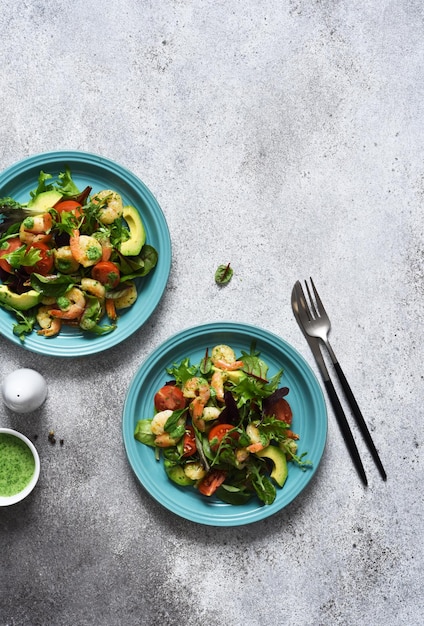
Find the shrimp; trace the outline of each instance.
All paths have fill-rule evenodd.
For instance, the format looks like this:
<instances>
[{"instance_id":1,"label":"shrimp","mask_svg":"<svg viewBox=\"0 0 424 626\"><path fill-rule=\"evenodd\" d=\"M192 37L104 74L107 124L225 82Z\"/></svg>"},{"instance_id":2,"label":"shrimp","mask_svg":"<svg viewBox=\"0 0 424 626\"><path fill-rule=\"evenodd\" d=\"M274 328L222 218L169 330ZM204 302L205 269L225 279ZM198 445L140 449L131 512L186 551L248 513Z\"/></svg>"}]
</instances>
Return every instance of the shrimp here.
<instances>
[{"instance_id":1,"label":"shrimp","mask_svg":"<svg viewBox=\"0 0 424 626\"><path fill-rule=\"evenodd\" d=\"M186 464L183 469L186 476L190 479L196 481L200 480L205 477L206 473L207 473L202 463L197 461L191 462Z\"/></svg>"},{"instance_id":2,"label":"shrimp","mask_svg":"<svg viewBox=\"0 0 424 626\"><path fill-rule=\"evenodd\" d=\"M104 300L106 291L104 285L95 279L85 277L81 279L81 286L82 290L95 296L101 300Z\"/></svg>"},{"instance_id":3,"label":"shrimp","mask_svg":"<svg viewBox=\"0 0 424 626\"><path fill-rule=\"evenodd\" d=\"M187 380L182 389L184 397L191 399L192 398L189 408L193 423L202 433L206 430L205 421L202 417L203 411L210 397L210 389L209 385L205 379L198 377L193 377Z\"/></svg>"},{"instance_id":4,"label":"shrimp","mask_svg":"<svg viewBox=\"0 0 424 626\"><path fill-rule=\"evenodd\" d=\"M67 293L66 295L58 299L59 310L50 308L48 312L53 317L66 320L78 320L83 314L86 304L86 300L82 291L76 287L72 287Z\"/></svg>"},{"instance_id":5,"label":"shrimp","mask_svg":"<svg viewBox=\"0 0 424 626\"><path fill-rule=\"evenodd\" d=\"M37 334L42 335L48 337L57 335L60 332L62 323L60 319L52 317L49 311L51 306L46 305L39 307L36 317L37 321L41 328L42 329L37 331Z\"/></svg>"},{"instance_id":6,"label":"shrimp","mask_svg":"<svg viewBox=\"0 0 424 626\"><path fill-rule=\"evenodd\" d=\"M71 250L70 246L62 246L54 250L54 261L56 269L63 274L71 274L77 271L79 267L79 263L74 257Z\"/></svg>"},{"instance_id":7,"label":"shrimp","mask_svg":"<svg viewBox=\"0 0 424 626\"><path fill-rule=\"evenodd\" d=\"M265 448L269 443L269 441L264 442L261 438L261 435L259 430L255 424L251 423L246 426L246 433L250 439L251 444L247 446L246 449L248 452L253 453L257 452Z\"/></svg>"},{"instance_id":8,"label":"shrimp","mask_svg":"<svg viewBox=\"0 0 424 626\"><path fill-rule=\"evenodd\" d=\"M202 417L206 422L215 420L219 417L221 413L221 409L217 407L213 406L205 406L203 410Z\"/></svg>"},{"instance_id":9,"label":"shrimp","mask_svg":"<svg viewBox=\"0 0 424 626\"><path fill-rule=\"evenodd\" d=\"M102 247L98 240L92 236L86 235L80 235L79 230L74 230L70 238L70 248L74 259L84 267L88 267L96 264L102 257L103 252Z\"/></svg>"},{"instance_id":10,"label":"shrimp","mask_svg":"<svg viewBox=\"0 0 424 626\"><path fill-rule=\"evenodd\" d=\"M165 431L165 425L168 420L171 416L173 411L168 409L157 413L153 418L150 426L152 434L157 435L162 435Z\"/></svg>"},{"instance_id":11,"label":"shrimp","mask_svg":"<svg viewBox=\"0 0 424 626\"><path fill-rule=\"evenodd\" d=\"M155 445L158 447L162 447L162 448L175 446L178 442L180 440L170 437L169 433L165 433L156 436L155 439Z\"/></svg>"},{"instance_id":12,"label":"shrimp","mask_svg":"<svg viewBox=\"0 0 424 626\"><path fill-rule=\"evenodd\" d=\"M225 344L220 345L216 346L212 349L211 360L214 366L227 371L232 371L243 368L243 362L236 360L235 354L234 350Z\"/></svg>"},{"instance_id":13,"label":"shrimp","mask_svg":"<svg viewBox=\"0 0 424 626\"><path fill-rule=\"evenodd\" d=\"M100 232L96 232L94 236L99 242L102 248L102 254L101 261L107 261L110 259L113 249L110 239L105 233Z\"/></svg>"},{"instance_id":14,"label":"shrimp","mask_svg":"<svg viewBox=\"0 0 424 626\"><path fill-rule=\"evenodd\" d=\"M250 444L245 447L237 449L236 453L236 457L237 463L241 464L244 463L250 454L258 452L262 450L269 445L269 441L266 441L261 438L260 432L256 425L252 423L249 423L246 428L246 433L250 440Z\"/></svg>"},{"instance_id":15,"label":"shrimp","mask_svg":"<svg viewBox=\"0 0 424 626\"><path fill-rule=\"evenodd\" d=\"M52 305L56 303L56 298L52 296L43 296L41 300L41 304L46 305L50 305L50 307L51 309L51 305Z\"/></svg>"},{"instance_id":16,"label":"shrimp","mask_svg":"<svg viewBox=\"0 0 424 626\"><path fill-rule=\"evenodd\" d=\"M211 380L211 388L215 391L216 397L219 402L224 402L224 384L226 377L225 373L221 370L216 370L213 374Z\"/></svg>"},{"instance_id":17,"label":"shrimp","mask_svg":"<svg viewBox=\"0 0 424 626\"><path fill-rule=\"evenodd\" d=\"M137 299L138 296L137 289L134 283L128 283L129 286L122 291L119 296L113 299L115 306L116 310L118 310L132 306Z\"/></svg>"},{"instance_id":18,"label":"shrimp","mask_svg":"<svg viewBox=\"0 0 424 626\"><path fill-rule=\"evenodd\" d=\"M168 432L165 431L165 426L168 419L172 416L173 412L172 410L165 410L156 414L153 418L150 426L152 434L156 435L155 440L155 445L159 447L168 447L175 446L178 440L170 436ZM179 422L184 424L184 418Z\"/></svg>"},{"instance_id":19,"label":"shrimp","mask_svg":"<svg viewBox=\"0 0 424 626\"><path fill-rule=\"evenodd\" d=\"M22 243L29 244L37 242L45 242L51 239L50 233L53 223L52 217L50 213L44 213L40 215L28 216L22 222L19 231L19 237Z\"/></svg>"},{"instance_id":20,"label":"shrimp","mask_svg":"<svg viewBox=\"0 0 424 626\"><path fill-rule=\"evenodd\" d=\"M117 321L118 316L116 307L113 299L107 298L106 297L105 303L105 307L106 313L109 319L113 322Z\"/></svg>"},{"instance_id":21,"label":"shrimp","mask_svg":"<svg viewBox=\"0 0 424 626\"><path fill-rule=\"evenodd\" d=\"M121 196L117 192L110 190L102 190L95 195L92 199L92 203L100 205L100 213L98 218L101 223L106 224L112 224L114 220L120 218L123 213L123 204Z\"/></svg>"}]
</instances>

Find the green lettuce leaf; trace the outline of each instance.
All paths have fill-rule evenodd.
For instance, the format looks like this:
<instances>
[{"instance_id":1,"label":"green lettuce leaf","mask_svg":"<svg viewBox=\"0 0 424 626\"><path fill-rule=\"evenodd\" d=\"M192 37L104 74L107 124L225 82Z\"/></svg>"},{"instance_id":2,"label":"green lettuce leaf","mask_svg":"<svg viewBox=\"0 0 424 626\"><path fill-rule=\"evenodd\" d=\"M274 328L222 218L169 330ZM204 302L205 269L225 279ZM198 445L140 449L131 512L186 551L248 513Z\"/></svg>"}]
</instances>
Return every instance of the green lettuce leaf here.
<instances>
[{"instance_id":1,"label":"green lettuce leaf","mask_svg":"<svg viewBox=\"0 0 424 626\"><path fill-rule=\"evenodd\" d=\"M119 260L119 264L121 272L121 281L131 280L138 277L142 277L146 275L156 266L158 259L158 254L155 248L147 244L142 247L140 255L133 257L126 257L120 255Z\"/></svg>"},{"instance_id":2,"label":"green lettuce leaf","mask_svg":"<svg viewBox=\"0 0 424 626\"><path fill-rule=\"evenodd\" d=\"M71 197L79 195L80 191L74 182L72 178L70 170L67 165L64 172L59 173L58 178L58 182L56 186L57 190L61 192L64 196Z\"/></svg>"},{"instance_id":3,"label":"green lettuce leaf","mask_svg":"<svg viewBox=\"0 0 424 626\"><path fill-rule=\"evenodd\" d=\"M70 276L65 275L55 276L57 275L49 276L43 276L37 273L32 273L30 279L32 288L39 293L43 294L45 296L49 296L57 298L65 294L70 287L75 284L75 280Z\"/></svg>"}]
</instances>

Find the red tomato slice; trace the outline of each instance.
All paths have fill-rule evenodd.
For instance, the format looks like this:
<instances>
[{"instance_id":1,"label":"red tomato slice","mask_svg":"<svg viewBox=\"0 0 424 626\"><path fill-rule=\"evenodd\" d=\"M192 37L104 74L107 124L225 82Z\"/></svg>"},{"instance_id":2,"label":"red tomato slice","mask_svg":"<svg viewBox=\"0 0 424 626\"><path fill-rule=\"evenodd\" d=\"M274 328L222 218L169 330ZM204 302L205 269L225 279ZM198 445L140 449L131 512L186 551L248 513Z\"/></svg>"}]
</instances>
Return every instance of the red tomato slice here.
<instances>
[{"instance_id":1,"label":"red tomato slice","mask_svg":"<svg viewBox=\"0 0 424 626\"><path fill-rule=\"evenodd\" d=\"M12 238L7 241L7 248L0 250L0 267L5 271L9 273L15 273L12 267L7 260L1 257L10 253L16 250L23 245L19 237L15 238Z\"/></svg>"},{"instance_id":2,"label":"red tomato slice","mask_svg":"<svg viewBox=\"0 0 424 626\"><path fill-rule=\"evenodd\" d=\"M197 448L195 438L195 432L193 426L187 426L186 429L183 440L183 457L187 457L191 456L196 453Z\"/></svg>"},{"instance_id":3,"label":"red tomato slice","mask_svg":"<svg viewBox=\"0 0 424 626\"><path fill-rule=\"evenodd\" d=\"M277 419L291 425L292 421L292 411L290 406L288 402L283 398L281 398L275 402L274 402L268 410L268 415L274 415L276 419Z\"/></svg>"},{"instance_id":4,"label":"red tomato slice","mask_svg":"<svg viewBox=\"0 0 424 626\"><path fill-rule=\"evenodd\" d=\"M211 470L202 480L198 485L198 489L203 495L207 496L211 496L225 480L226 476L225 472L221 470Z\"/></svg>"},{"instance_id":5,"label":"red tomato slice","mask_svg":"<svg viewBox=\"0 0 424 626\"><path fill-rule=\"evenodd\" d=\"M52 251L45 243L41 242L35 242L28 247L27 250L34 249L34 248L40 251L41 259L31 266L24 266L25 271L29 274L34 273L40 274L44 276L48 275L51 271L53 267L54 261L54 256Z\"/></svg>"},{"instance_id":6,"label":"red tomato slice","mask_svg":"<svg viewBox=\"0 0 424 626\"><path fill-rule=\"evenodd\" d=\"M212 451L215 452L217 451L222 440L227 436L230 431L232 431L229 436L233 439L238 440L240 434L234 431L234 426L229 424L224 423L220 424L220 423L212 427L208 435L208 439L210 443L213 439L217 439L218 441L210 445Z\"/></svg>"},{"instance_id":7,"label":"red tomato slice","mask_svg":"<svg viewBox=\"0 0 424 626\"><path fill-rule=\"evenodd\" d=\"M81 207L82 205L76 201L72 200L63 200L65 201L60 201L54 206L55 210L59 213L65 212L69 212L73 211L75 213L76 217L80 217L82 214Z\"/></svg>"},{"instance_id":8,"label":"red tomato slice","mask_svg":"<svg viewBox=\"0 0 424 626\"><path fill-rule=\"evenodd\" d=\"M155 394L154 399L154 404L157 411L170 410L180 410L186 407L186 402L184 396L182 392L179 388L174 385L165 385Z\"/></svg>"},{"instance_id":9,"label":"red tomato slice","mask_svg":"<svg viewBox=\"0 0 424 626\"><path fill-rule=\"evenodd\" d=\"M98 281L107 287L111 289L115 288L119 284L120 280L120 271L117 265L109 261L101 261L94 266L91 272L92 278Z\"/></svg>"}]
</instances>

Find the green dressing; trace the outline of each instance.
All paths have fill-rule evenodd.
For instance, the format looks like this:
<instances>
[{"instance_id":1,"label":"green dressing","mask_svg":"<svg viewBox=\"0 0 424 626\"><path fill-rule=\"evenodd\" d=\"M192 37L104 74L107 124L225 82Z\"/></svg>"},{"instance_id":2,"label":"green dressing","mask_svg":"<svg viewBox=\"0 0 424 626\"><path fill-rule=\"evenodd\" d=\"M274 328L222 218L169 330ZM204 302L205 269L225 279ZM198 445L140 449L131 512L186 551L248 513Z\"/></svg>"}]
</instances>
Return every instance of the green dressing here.
<instances>
[{"instance_id":1,"label":"green dressing","mask_svg":"<svg viewBox=\"0 0 424 626\"><path fill-rule=\"evenodd\" d=\"M32 453L24 441L13 435L5 433L0 433L0 496L7 497L14 495L22 491L29 483L35 471L35 461Z\"/></svg>"}]
</instances>

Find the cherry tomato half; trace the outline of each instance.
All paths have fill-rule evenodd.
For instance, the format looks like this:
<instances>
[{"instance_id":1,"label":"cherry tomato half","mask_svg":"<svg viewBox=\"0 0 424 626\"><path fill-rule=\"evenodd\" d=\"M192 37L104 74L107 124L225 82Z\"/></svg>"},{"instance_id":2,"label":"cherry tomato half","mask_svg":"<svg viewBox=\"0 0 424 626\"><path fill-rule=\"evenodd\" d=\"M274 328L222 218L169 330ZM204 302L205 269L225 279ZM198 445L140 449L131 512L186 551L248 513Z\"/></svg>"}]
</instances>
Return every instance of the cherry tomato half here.
<instances>
[{"instance_id":1,"label":"cherry tomato half","mask_svg":"<svg viewBox=\"0 0 424 626\"><path fill-rule=\"evenodd\" d=\"M196 453L197 448L195 438L195 432L193 426L187 426L186 431L183 438L183 452L182 456L187 457L191 456Z\"/></svg>"},{"instance_id":2,"label":"cherry tomato half","mask_svg":"<svg viewBox=\"0 0 424 626\"><path fill-rule=\"evenodd\" d=\"M0 267L5 271L13 274L14 270L7 260L1 257L5 255L9 254L17 249L22 246L22 243L18 236L17 238L12 238L7 241L7 247L0 251Z\"/></svg>"},{"instance_id":3,"label":"cherry tomato half","mask_svg":"<svg viewBox=\"0 0 424 626\"><path fill-rule=\"evenodd\" d=\"M185 408L186 402L184 396L182 392L179 388L174 385L165 385L155 394L154 399L154 404L157 411L170 410L180 410Z\"/></svg>"},{"instance_id":4,"label":"cherry tomato half","mask_svg":"<svg viewBox=\"0 0 424 626\"><path fill-rule=\"evenodd\" d=\"M25 271L30 274L35 272L44 276L48 275L51 271L53 267L54 261L54 256L52 251L45 243L41 242L35 242L28 247L27 250L35 249L39 250L41 258L34 265L30 266L24 266Z\"/></svg>"},{"instance_id":5,"label":"cherry tomato half","mask_svg":"<svg viewBox=\"0 0 424 626\"><path fill-rule=\"evenodd\" d=\"M211 470L201 481L198 486L198 490L205 496L211 496L225 480L226 476L225 472L221 470Z\"/></svg>"},{"instance_id":6,"label":"cherry tomato half","mask_svg":"<svg viewBox=\"0 0 424 626\"><path fill-rule=\"evenodd\" d=\"M222 440L227 436L237 441L240 435L234 430L234 426L229 424L223 423L218 423L212 427L208 435L209 442L217 438L217 441L210 445L212 451L215 452L217 451L220 445Z\"/></svg>"},{"instance_id":7,"label":"cherry tomato half","mask_svg":"<svg viewBox=\"0 0 424 626\"><path fill-rule=\"evenodd\" d=\"M82 206L79 202L72 200L64 200L59 202L54 206L55 210L59 213L65 212L69 212L73 211L76 217L80 217L82 215L81 206Z\"/></svg>"},{"instance_id":8,"label":"cherry tomato half","mask_svg":"<svg viewBox=\"0 0 424 626\"><path fill-rule=\"evenodd\" d=\"M98 281L107 287L111 289L116 288L120 281L120 271L117 265L109 261L101 261L94 266L91 272L92 278Z\"/></svg>"},{"instance_id":9,"label":"cherry tomato half","mask_svg":"<svg viewBox=\"0 0 424 626\"><path fill-rule=\"evenodd\" d=\"M276 402L272 403L271 407L268 409L267 414L276 416L275 418L288 424L291 425L292 421L292 411L290 406L288 402L283 398L279 398Z\"/></svg>"}]
</instances>

